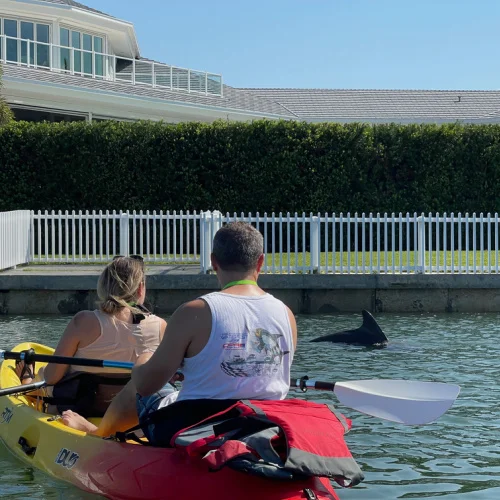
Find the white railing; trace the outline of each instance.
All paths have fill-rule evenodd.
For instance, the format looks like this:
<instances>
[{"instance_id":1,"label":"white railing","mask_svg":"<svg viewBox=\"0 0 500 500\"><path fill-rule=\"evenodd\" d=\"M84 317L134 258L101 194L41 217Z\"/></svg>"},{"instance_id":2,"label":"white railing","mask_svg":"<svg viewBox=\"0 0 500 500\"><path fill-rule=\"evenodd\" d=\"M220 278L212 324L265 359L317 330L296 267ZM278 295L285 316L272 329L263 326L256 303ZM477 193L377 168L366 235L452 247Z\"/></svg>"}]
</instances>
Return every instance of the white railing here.
<instances>
[{"instance_id":1,"label":"white railing","mask_svg":"<svg viewBox=\"0 0 500 500\"><path fill-rule=\"evenodd\" d=\"M232 220L246 220L263 233L266 256L263 273L295 273L366 274L378 273L397 274L432 273L498 273L500 261L499 248L499 214L478 215L360 214L226 214L215 212L64 212L58 212L32 213L31 262L106 262L116 255L142 254L151 263L198 263L202 272L209 272L213 236L220 226Z\"/></svg>"},{"instance_id":2,"label":"white railing","mask_svg":"<svg viewBox=\"0 0 500 500\"><path fill-rule=\"evenodd\" d=\"M24 210L7 212L0 213L0 270L15 267L22 264L30 262L30 237L31 215L30 211Z\"/></svg>"},{"instance_id":3,"label":"white railing","mask_svg":"<svg viewBox=\"0 0 500 500\"><path fill-rule=\"evenodd\" d=\"M0 62L39 69L43 69L59 73L64 73L102 80L129 83L133 85L145 85L160 89L175 90L219 96L223 94L222 75L168 65L152 61L132 59L71 47L0 35Z\"/></svg>"},{"instance_id":4,"label":"white railing","mask_svg":"<svg viewBox=\"0 0 500 500\"><path fill-rule=\"evenodd\" d=\"M141 254L148 262L193 263L199 263L199 214L187 212L124 212L109 211L75 212L32 212L31 251L31 263L74 263L103 262L111 260L114 255Z\"/></svg>"}]
</instances>

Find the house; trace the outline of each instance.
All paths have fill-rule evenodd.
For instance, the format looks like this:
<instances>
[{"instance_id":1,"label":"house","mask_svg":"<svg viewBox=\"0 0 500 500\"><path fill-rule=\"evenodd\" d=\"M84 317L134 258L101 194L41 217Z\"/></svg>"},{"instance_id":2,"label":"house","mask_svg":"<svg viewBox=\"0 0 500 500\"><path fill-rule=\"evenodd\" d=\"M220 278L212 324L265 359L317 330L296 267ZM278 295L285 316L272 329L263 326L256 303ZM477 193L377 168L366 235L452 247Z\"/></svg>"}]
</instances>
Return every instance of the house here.
<instances>
[{"instance_id":1,"label":"house","mask_svg":"<svg viewBox=\"0 0 500 500\"><path fill-rule=\"evenodd\" d=\"M142 119L161 120L172 123L187 121L210 122L217 119L247 121L261 118L295 120L348 122L359 121L374 123L444 123L457 121L471 123L498 123L500 116L500 91L337 90L319 89L263 89L235 88L225 84L221 74L178 67L142 57L133 24L71 0L0 0L0 63L3 69L3 94L18 119L34 121L96 121L112 119L133 121Z\"/></svg>"}]
</instances>

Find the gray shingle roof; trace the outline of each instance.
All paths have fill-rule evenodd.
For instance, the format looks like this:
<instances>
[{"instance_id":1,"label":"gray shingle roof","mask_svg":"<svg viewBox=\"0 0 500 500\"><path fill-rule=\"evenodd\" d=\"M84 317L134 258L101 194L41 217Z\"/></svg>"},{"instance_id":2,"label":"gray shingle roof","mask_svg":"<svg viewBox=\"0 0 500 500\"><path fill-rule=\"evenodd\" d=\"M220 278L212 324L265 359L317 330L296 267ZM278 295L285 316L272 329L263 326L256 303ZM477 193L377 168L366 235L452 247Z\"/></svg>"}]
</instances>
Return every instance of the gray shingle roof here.
<instances>
[{"instance_id":1,"label":"gray shingle roof","mask_svg":"<svg viewBox=\"0 0 500 500\"><path fill-rule=\"evenodd\" d=\"M102 15L104 15L108 17L114 17L102 12L98 10L94 9L75 1L71 0L39 0L41 1L49 3L64 5L66 5L84 10Z\"/></svg>"},{"instance_id":2,"label":"gray shingle roof","mask_svg":"<svg viewBox=\"0 0 500 500\"><path fill-rule=\"evenodd\" d=\"M282 106L274 101L259 97L247 92L230 87L224 86L223 97L156 88L149 86L107 81L63 74L37 69L7 64L2 66L5 81L8 77L56 84L76 88L120 93L133 97L140 97L163 99L173 102L187 103L196 105L217 107L228 111L232 110L253 112L266 116L272 115L287 118L293 118L293 115Z\"/></svg>"},{"instance_id":3,"label":"gray shingle roof","mask_svg":"<svg viewBox=\"0 0 500 500\"><path fill-rule=\"evenodd\" d=\"M5 80L10 77L56 84L76 88L113 92L139 98L143 97L217 108L228 111L233 110L255 115L312 121L421 122L451 122L460 121L477 123L500 122L500 91L370 90L287 89L239 89L224 85L224 97L155 88L149 86L99 80L10 65L3 65Z\"/></svg>"},{"instance_id":4,"label":"gray shingle roof","mask_svg":"<svg viewBox=\"0 0 500 500\"><path fill-rule=\"evenodd\" d=\"M389 121L393 120L410 121L496 121L500 116L500 91L444 91L422 90L346 90L310 89L284 89L256 88L254 89L240 89L255 96L272 100L283 105L301 119L308 120L343 121Z\"/></svg>"}]
</instances>

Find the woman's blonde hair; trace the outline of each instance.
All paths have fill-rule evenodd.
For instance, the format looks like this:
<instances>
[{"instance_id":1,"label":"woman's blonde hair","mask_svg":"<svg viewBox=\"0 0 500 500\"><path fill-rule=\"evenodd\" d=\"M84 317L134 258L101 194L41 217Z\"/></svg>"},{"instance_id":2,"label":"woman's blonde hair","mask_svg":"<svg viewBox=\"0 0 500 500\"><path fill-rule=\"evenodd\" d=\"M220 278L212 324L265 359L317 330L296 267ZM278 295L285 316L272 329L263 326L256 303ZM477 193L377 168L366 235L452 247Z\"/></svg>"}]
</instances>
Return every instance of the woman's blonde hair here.
<instances>
[{"instance_id":1,"label":"woman's blonde hair","mask_svg":"<svg viewBox=\"0 0 500 500\"><path fill-rule=\"evenodd\" d=\"M144 265L142 260L126 257L118 257L108 264L98 279L97 291L100 301L100 308L104 313L113 314L124 308L128 308L135 314L142 312L134 306L140 296L138 294L140 285L145 282Z\"/></svg>"}]
</instances>

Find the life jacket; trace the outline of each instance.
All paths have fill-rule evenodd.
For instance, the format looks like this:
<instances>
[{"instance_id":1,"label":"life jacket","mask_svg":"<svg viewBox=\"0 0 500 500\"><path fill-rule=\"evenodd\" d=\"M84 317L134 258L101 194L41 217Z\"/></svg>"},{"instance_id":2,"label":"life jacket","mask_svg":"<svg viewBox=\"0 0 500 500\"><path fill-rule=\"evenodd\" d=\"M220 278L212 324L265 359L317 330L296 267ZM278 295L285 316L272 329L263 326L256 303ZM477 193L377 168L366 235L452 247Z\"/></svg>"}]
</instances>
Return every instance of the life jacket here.
<instances>
[{"instance_id":1,"label":"life jacket","mask_svg":"<svg viewBox=\"0 0 500 500\"><path fill-rule=\"evenodd\" d=\"M91 417L102 417L107 409L112 400L130 380L130 374L99 374L84 372L73 372L63 377L53 388L51 397L43 397L46 408L51 405L56 406L59 414L66 410L73 410L86 418Z\"/></svg>"},{"instance_id":2,"label":"life jacket","mask_svg":"<svg viewBox=\"0 0 500 500\"><path fill-rule=\"evenodd\" d=\"M363 473L353 458L344 440L344 434L348 432L352 422L339 413L333 406L294 399L277 401L239 401L227 409L175 434L171 441L171 445L183 450L191 457L200 457L212 471L216 471L227 465L231 468L269 478L290 479L301 479L312 476L332 478L343 487L354 486L364 479Z\"/></svg>"}]
</instances>

